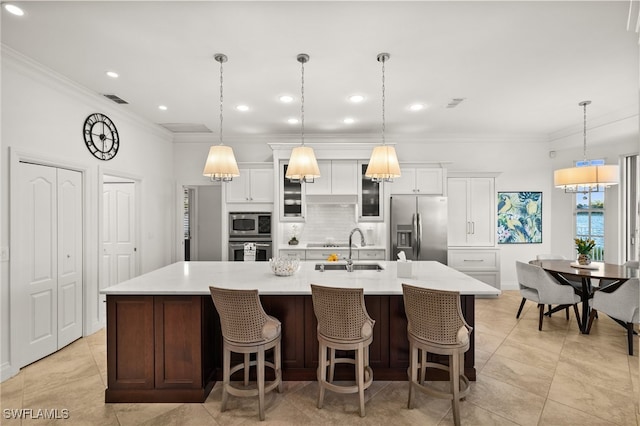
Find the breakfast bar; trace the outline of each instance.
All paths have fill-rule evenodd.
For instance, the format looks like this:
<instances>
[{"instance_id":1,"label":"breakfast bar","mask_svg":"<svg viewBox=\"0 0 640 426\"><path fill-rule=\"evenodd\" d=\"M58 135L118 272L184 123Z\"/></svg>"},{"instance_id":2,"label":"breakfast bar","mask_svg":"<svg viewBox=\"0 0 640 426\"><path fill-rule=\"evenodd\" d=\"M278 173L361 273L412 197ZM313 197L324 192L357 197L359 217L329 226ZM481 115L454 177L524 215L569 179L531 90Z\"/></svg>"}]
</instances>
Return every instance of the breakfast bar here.
<instances>
[{"instance_id":1,"label":"breakfast bar","mask_svg":"<svg viewBox=\"0 0 640 426\"><path fill-rule=\"evenodd\" d=\"M275 276L266 262L178 262L102 290L107 299L107 367L108 384L105 394L105 402L203 402L217 380L221 378L222 344L219 320L208 289L210 285L235 289L258 289L266 312L282 322L282 367L284 380L316 380L318 350L310 284L364 289L367 310L375 321L374 340L370 348L370 362L376 380L406 380L409 355L401 283L430 288L460 292L463 313L467 322L474 327L474 296L498 296L500 290L435 261L411 262L411 278L397 278L397 262L358 262L379 265L376 269L357 269L351 272L329 268L316 268L317 262L301 262L299 270L291 276ZM474 334L472 332L470 349L465 356L465 373L470 380L475 380ZM336 372L337 380L346 372Z\"/></svg>"}]
</instances>

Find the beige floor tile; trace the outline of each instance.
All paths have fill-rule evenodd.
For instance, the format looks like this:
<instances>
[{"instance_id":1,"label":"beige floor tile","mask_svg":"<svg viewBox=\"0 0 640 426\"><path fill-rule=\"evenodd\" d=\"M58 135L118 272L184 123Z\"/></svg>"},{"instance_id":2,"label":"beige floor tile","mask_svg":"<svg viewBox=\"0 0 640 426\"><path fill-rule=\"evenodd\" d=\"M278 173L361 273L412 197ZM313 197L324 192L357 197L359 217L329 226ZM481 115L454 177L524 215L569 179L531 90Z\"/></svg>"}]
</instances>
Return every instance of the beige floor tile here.
<instances>
[{"instance_id":1,"label":"beige floor tile","mask_svg":"<svg viewBox=\"0 0 640 426\"><path fill-rule=\"evenodd\" d=\"M472 384L472 390L467 397L468 402L507 419L521 425L536 425L544 405L545 398L517 387L507 384L488 376L482 375L478 377L476 382Z\"/></svg>"},{"instance_id":2,"label":"beige floor tile","mask_svg":"<svg viewBox=\"0 0 640 426\"><path fill-rule=\"evenodd\" d=\"M550 389L548 399L571 407L584 412L590 415L599 417L620 425L635 424L635 408L630 394L620 390L622 388L628 388L628 384L618 384L614 379L605 387L594 384L588 372L580 372L569 363L560 361Z\"/></svg>"},{"instance_id":3,"label":"beige floor tile","mask_svg":"<svg viewBox=\"0 0 640 426\"><path fill-rule=\"evenodd\" d=\"M577 426L612 426L617 423L612 423L605 419L588 414L584 412L559 403L552 400L548 400L545 405L540 421L539 425L554 425Z\"/></svg>"},{"instance_id":4,"label":"beige floor tile","mask_svg":"<svg viewBox=\"0 0 640 426\"><path fill-rule=\"evenodd\" d=\"M496 351L501 344L505 341L505 337L501 337L486 333L478 332L480 333L475 333L475 345L476 349L482 350L486 352L492 353Z\"/></svg>"},{"instance_id":5,"label":"beige floor tile","mask_svg":"<svg viewBox=\"0 0 640 426\"><path fill-rule=\"evenodd\" d=\"M499 355L494 355L483 369L481 378L488 376L501 382L509 384L540 396L546 398L554 375L554 371L540 368L533 366L527 362L523 362L503 357Z\"/></svg>"},{"instance_id":6,"label":"beige floor tile","mask_svg":"<svg viewBox=\"0 0 640 426\"><path fill-rule=\"evenodd\" d=\"M174 403L164 403L160 404L146 403L118 403L116 404L105 404L112 407L118 421L121 426L128 426L137 425L151 419L156 418L178 408L184 404Z\"/></svg>"},{"instance_id":7,"label":"beige floor tile","mask_svg":"<svg viewBox=\"0 0 640 426\"><path fill-rule=\"evenodd\" d=\"M495 353L497 355L514 360L523 361L530 365L553 373L560 357L560 353L553 353L546 350L546 349L517 342L512 339L507 339L498 349Z\"/></svg>"},{"instance_id":8,"label":"beige floor tile","mask_svg":"<svg viewBox=\"0 0 640 426\"><path fill-rule=\"evenodd\" d=\"M486 410L471 403L462 402L460 417L461 425L480 425L503 426L514 426L519 424ZM454 425L453 416L452 412L450 410L445 417L438 425L441 426L445 426Z\"/></svg>"},{"instance_id":9,"label":"beige floor tile","mask_svg":"<svg viewBox=\"0 0 640 426\"><path fill-rule=\"evenodd\" d=\"M407 408L409 386L407 382L391 382L386 386L367 404L367 424L396 425L413 425L417 424L428 425L435 425L439 424L451 408L451 403L447 400L439 399L417 392L414 399L414 408L410 409ZM377 421L381 423L374 423Z\"/></svg>"},{"instance_id":10,"label":"beige floor tile","mask_svg":"<svg viewBox=\"0 0 640 426\"><path fill-rule=\"evenodd\" d=\"M146 421L139 423L140 426L170 426L168 425L193 426L210 425L215 424L214 420L211 414L204 408L203 404L193 403L195 404L183 404L176 408Z\"/></svg>"},{"instance_id":11,"label":"beige floor tile","mask_svg":"<svg viewBox=\"0 0 640 426\"><path fill-rule=\"evenodd\" d=\"M490 352L484 351L480 349L476 349L475 354L475 362L476 374L479 374L493 354L494 353Z\"/></svg>"}]
</instances>

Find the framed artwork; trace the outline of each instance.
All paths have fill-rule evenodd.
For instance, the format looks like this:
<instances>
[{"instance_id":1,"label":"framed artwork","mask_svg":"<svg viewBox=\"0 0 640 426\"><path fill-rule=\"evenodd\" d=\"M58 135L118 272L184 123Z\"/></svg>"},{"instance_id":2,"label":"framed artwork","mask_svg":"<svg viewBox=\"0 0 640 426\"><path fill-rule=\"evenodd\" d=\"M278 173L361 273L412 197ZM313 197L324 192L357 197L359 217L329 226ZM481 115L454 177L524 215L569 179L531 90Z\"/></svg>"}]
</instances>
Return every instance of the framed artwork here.
<instances>
[{"instance_id":1,"label":"framed artwork","mask_svg":"<svg viewBox=\"0 0 640 426\"><path fill-rule=\"evenodd\" d=\"M497 235L499 244L515 244L522 243L526 244L535 243L542 243L542 192L498 192L497 223Z\"/></svg>"}]
</instances>

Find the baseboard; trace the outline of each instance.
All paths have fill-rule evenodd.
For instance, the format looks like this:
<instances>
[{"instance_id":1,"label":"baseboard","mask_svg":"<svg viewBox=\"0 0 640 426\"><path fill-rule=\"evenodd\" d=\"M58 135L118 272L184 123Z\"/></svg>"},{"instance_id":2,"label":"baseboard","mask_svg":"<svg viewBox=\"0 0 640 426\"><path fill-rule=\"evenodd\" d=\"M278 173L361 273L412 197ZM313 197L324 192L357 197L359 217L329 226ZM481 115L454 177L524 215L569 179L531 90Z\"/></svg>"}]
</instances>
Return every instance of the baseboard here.
<instances>
[{"instance_id":1,"label":"baseboard","mask_svg":"<svg viewBox=\"0 0 640 426\"><path fill-rule=\"evenodd\" d=\"M501 290L519 290L519 286L517 282L502 282L501 285Z\"/></svg>"},{"instance_id":2,"label":"baseboard","mask_svg":"<svg viewBox=\"0 0 640 426\"><path fill-rule=\"evenodd\" d=\"M6 362L1 365L0 366L0 382L3 382L8 379L16 375L19 371L19 369L16 369L12 368L11 364L7 362Z\"/></svg>"}]
</instances>

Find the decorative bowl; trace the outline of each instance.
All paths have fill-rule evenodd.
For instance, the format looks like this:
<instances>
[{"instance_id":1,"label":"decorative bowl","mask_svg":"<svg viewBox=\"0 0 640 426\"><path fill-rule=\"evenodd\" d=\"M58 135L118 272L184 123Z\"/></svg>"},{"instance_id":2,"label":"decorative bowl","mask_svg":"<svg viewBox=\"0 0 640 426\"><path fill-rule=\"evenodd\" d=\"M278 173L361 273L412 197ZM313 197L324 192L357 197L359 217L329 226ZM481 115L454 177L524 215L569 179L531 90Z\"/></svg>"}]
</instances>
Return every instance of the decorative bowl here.
<instances>
[{"instance_id":1,"label":"decorative bowl","mask_svg":"<svg viewBox=\"0 0 640 426\"><path fill-rule=\"evenodd\" d=\"M300 259L296 257L292 258L273 258L269 259L269 263L273 273L277 276L290 276L297 272L300 266Z\"/></svg>"}]
</instances>

